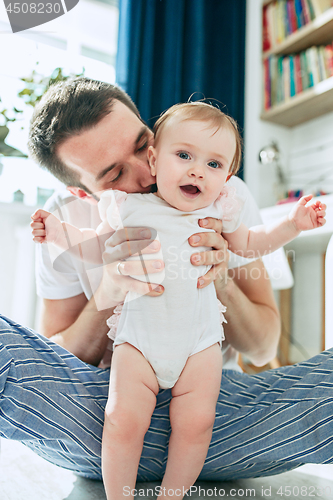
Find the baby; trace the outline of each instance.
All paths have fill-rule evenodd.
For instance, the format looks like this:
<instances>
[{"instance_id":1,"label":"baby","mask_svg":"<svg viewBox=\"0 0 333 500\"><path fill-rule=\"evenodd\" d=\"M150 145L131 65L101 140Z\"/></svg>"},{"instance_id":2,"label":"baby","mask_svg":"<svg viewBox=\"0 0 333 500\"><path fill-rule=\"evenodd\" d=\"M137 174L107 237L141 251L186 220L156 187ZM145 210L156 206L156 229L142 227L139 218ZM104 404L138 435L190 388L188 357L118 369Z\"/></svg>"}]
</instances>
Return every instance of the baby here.
<instances>
[{"instance_id":1,"label":"baby","mask_svg":"<svg viewBox=\"0 0 333 500\"><path fill-rule=\"evenodd\" d=\"M102 222L95 233L91 230L80 230L61 221L44 210L38 210L33 216L32 228L35 242L51 242L91 262L101 262L106 234L121 227L147 226L156 229L165 265L157 281L154 274L153 283L163 282L165 292L159 297L140 296L131 292L127 294L117 329L112 327L110 336L114 339L114 347L102 447L103 476L108 499L120 499L128 488L134 488L145 433L149 426L159 388L171 388L173 398L170 404L170 421L172 430L169 443L168 458L159 498L183 497L200 474L210 443L221 379L222 361L221 347L223 332L214 285L201 289L197 289L197 279L210 267L190 265L190 256L193 251L187 240L194 233L198 232L198 220L207 217L222 219L224 236L232 252L251 258L275 250L293 239L302 231L322 226L325 222L325 205L318 201L314 205L306 206L312 196L305 196L297 203L288 216L273 226L259 226L249 229L241 222L244 202L225 182L240 168L241 144L236 122L216 108L201 102L175 105L162 115L155 125L155 144L147 152L152 175L156 176L157 192L153 194L128 194L118 191L105 191L101 196L99 207ZM130 257L145 261L150 255ZM121 275L122 264L118 264L118 270ZM150 277L146 274L145 279L150 282ZM112 317L110 325L116 323Z\"/></svg>"}]
</instances>

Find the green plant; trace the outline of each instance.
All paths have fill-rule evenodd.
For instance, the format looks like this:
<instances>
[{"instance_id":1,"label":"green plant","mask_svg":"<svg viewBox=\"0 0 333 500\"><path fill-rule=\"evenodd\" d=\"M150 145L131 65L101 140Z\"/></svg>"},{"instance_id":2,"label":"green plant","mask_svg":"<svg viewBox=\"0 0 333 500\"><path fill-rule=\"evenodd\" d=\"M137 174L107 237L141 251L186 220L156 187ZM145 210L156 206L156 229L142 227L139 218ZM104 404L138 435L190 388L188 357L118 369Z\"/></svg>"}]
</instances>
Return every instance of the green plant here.
<instances>
[{"instance_id":1,"label":"green plant","mask_svg":"<svg viewBox=\"0 0 333 500\"><path fill-rule=\"evenodd\" d=\"M64 81L72 77L84 76L84 67L81 74L64 74L64 70L61 68L56 68L51 75L46 77L34 70L32 72L30 76L21 78L20 80L25 83L25 87L18 93L18 97L22 99L25 105L34 107L39 101L43 95L52 84L62 81ZM20 116L23 120L24 109L19 109L14 106L10 110L1 105L0 118L0 157L5 156L28 157L19 150L7 145L6 140L10 130L7 125L18 120ZM0 98L0 104L2 103L1 96ZM20 129L24 129L23 125Z\"/></svg>"},{"instance_id":2,"label":"green plant","mask_svg":"<svg viewBox=\"0 0 333 500\"><path fill-rule=\"evenodd\" d=\"M14 107L10 110L4 107L0 112L0 114L2 117L2 126L6 126L7 123L16 121L18 115L23 113L23 110L20 110L15 107ZM2 101L0 96L0 98L0 104Z\"/></svg>"},{"instance_id":3,"label":"green plant","mask_svg":"<svg viewBox=\"0 0 333 500\"><path fill-rule=\"evenodd\" d=\"M51 76L46 77L42 75L35 70L33 70L30 76L22 78L20 79L26 84L25 88L18 93L18 96L24 100L25 104L34 107L39 101L43 95L52 84L69 79L69 78L83 76L85 71L83 67L82 73L78 74L71 74L65 75L63 68L58 67L52 72Z\"/></svg>"},{"instance_id":4,"label":"green plant","mask_svg":"<svg viewBox=\"0 0 333 500\"><path fill-rule=\"evenodd\" d=\"M54 70L50 76L45 76L39 73L35 69L31 72L30 76L21 78L20 80L25 83L25 87L18 93L18 97L22 99L25 105L34 107L52 84L69 79L69 78L83 76L85 71L83 67L81 74L65 74L63 68L57 67ZM8 109L4 107L0 110L1 126L6 126L8 123L17 121L23 115L24 111L23 109L19 109L15 107ZM0 98L0 104L2 101L0 96Z\"/></svg>"}]
</instances>

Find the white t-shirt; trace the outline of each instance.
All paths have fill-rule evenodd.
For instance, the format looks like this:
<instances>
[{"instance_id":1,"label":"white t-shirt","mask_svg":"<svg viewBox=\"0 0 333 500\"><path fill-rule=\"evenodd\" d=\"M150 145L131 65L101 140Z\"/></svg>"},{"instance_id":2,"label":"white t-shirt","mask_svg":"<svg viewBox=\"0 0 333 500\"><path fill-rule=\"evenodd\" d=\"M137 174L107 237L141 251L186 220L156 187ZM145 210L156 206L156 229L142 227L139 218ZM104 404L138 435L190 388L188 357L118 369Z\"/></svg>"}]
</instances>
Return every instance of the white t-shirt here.
<instances>
[{"instance_id":1,"label":"white t-shirt","mask_svg":"<svg viewBox=\"0 0 333 500\"><path fill-rule=\"evenodd\" d=\"M89 300L98 287L102 277L102 266L97 266L78 261L65 252L60 255L61 251L53 249L51 245L37 245L36 252L36 270L37 292L39 296L46 299L57 300L69 298L84 293ZM101 222L97 205L93 205L71 195L68 191L55 193L46 203L45 209L56 215L61 219L79 228L91 228L96 229ZM258 207L244 182L233 176L227 184L235 187L239 196L245 200L242 222L249 227L262 223ZM238 353L229 345L223 342L223 367L240 371L237 361ZM248 264L252 261L230 253L229 268L234 268Z\"/></svg>"}]
</instances>

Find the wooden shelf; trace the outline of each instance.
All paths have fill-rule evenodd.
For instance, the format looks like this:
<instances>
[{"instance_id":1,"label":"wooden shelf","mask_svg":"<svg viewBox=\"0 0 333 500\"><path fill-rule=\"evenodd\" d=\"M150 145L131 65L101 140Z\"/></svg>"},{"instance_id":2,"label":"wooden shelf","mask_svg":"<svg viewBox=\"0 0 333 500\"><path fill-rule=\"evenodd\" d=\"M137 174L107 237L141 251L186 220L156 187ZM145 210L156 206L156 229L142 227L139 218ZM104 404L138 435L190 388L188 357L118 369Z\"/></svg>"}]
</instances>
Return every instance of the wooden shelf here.
<instances>
[{"instance_id":1,"label":"wooden shelf","mask_svg":"<svg viewBox=\"0 0 333 500\"><path fill-rule=\"evenodd\" d=\"M302 51L311 46L316 45L325 45L332 42L333 34L333 7L323 13L311 22L301 28L288 37L281 43L277 45L272 49L263 53L263 58L267 58L271 55L289 54Z\"/></svg>"},{"instance_id":2,"label":"wooden shelf","mask_svg":"<svg viewBox=\"0 0 333 500\"><path fill-rule=\"evenodd\" d=\"M261 119L267 121L280 125L288 127L293 127L318 117L326 113L333 111L333 76L304 91L269 109L262 112ZM333 36L333 6L317 16L312 22L299 29L289 36L281 43L273 46L271 50L267 51L262 54L263 61L272 55L281 56L299 53L313 46L324 46L328 44L332 44ZM320 0L317 4L316 11L328 6L329 2ZM263 0L263 7L274 1L272 0Z\"/></svg>"},{"instance_id":3,"label":"wooden shelf","mask_svg":"<svg viewBox=\"0 0 333 500\"><path fill-rule=\"evenodd\" d=\"M322 115L331 111L333 111L333 77L332 77L321 82L315 86L289 99L285 102L275 106L265 111L261 115L261 119L267 121L277 124L289 127L295 126Z\"/></svg>"}]
</instances>

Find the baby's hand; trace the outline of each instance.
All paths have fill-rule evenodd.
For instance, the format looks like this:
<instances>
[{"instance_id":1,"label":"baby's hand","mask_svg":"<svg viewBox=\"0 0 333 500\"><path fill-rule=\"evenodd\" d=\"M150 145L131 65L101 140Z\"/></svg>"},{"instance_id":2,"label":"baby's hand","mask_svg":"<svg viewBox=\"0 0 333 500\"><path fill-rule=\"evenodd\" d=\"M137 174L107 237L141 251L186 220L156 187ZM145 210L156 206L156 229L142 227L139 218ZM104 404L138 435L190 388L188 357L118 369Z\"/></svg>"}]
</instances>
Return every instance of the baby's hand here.
<instances>
[{"instance_id":1,"label":"baby's hand","mask_svg":"<svg viewBox=\"0 0 333 500\"><path fill-rule=\"evenodd\" d=\"M289 215L289 220L294 224L297 231L301 231L308 230L316 228L323 226L326 222L325 218L326 212L326 205L318 201L308 206L305 205L312 199L313 195L308 195L302 197L297 203L295 207L292 210Z\"/></svg>"},{"instance_id":2,"label":"baby's hand","mask_svg":"<svg viewBox=\"0 0 333 500\"><path fill-rule=\"evenodd\" d=\"M63 230L61 221L50 213L42 209L38 209L31 217L32 221L30 225L32 229L33 241L40 243L50 242L55 243L63 233Z\"/></svg>"}]
</instances>

